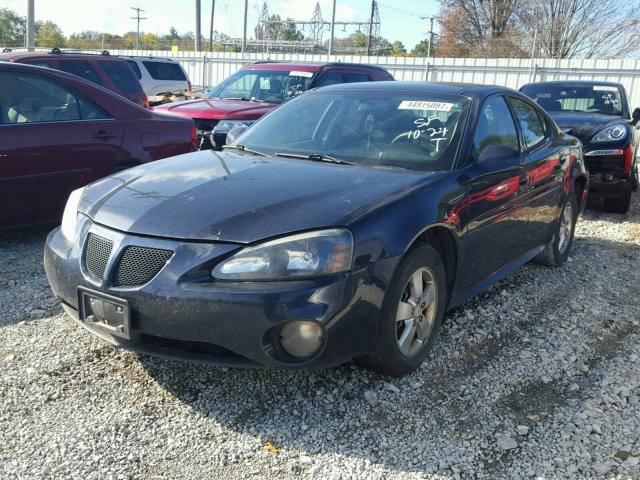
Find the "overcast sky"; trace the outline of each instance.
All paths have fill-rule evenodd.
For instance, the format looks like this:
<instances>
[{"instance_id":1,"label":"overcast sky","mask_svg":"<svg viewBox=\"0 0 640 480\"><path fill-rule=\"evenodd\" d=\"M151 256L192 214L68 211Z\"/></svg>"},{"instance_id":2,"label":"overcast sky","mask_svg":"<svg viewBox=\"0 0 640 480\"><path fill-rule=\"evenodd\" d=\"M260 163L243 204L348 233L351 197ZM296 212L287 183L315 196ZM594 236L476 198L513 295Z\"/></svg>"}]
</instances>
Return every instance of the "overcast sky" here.
<instances>
[{"instance_id":1,"label":"overcast sky","mask_svg":"<svg viewBox=\"0 0 640 480\"><path fill-rule=\"evenodd\" d=\"M120 34L136 29L135 21L129 18L136 14L130 7L139 7L145 10L142 15L148 18L141 22L141 31L164 34L173 26L181 33L195 30L194 21L194 0L83 0L35 0L36 20L51 20L60 26L66 35L85 30L91 30ZM392 41L401 40L409 49L426 36L429 22L418 17L437 14L437 0L385 0L379 3L382 36ZM235 37L242 36L244 0L217 0L214 28ZM270 13L302 20L310 20L317 0L268 0ZM337 0L336 21L366 21L369 15L371 2L367 0ZM249 0L249 32L255 25L264 0ZM27 0L2 0L2 6L10 8L25 16ZM202 32L208 36L211 0L202 0L203 17ZM320 0L323 19L330 20L332 0ZM344 32L340 28L335 30L337 38L352 33L353 29Z\"/></svg>"}]
</instances>

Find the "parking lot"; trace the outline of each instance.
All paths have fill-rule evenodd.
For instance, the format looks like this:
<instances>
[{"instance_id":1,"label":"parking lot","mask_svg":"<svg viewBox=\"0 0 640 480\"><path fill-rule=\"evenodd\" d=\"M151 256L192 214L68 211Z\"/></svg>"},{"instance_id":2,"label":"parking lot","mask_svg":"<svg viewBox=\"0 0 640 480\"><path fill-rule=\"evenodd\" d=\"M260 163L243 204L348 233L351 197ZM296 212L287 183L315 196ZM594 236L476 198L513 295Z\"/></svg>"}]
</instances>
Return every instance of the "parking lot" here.
<instances>
[{"instance_id":1,"label":"parking lot","mask_svg":"<svg viewBox=\"0 0 640 480\"><path fill-rule=\"evenodd\" d=\"M237 370L188 364L137 355L114 348L84 331L67 317L51 295L42 266L42 251L47 228L37 227L0 233L0 398L0 478L220 478L554 478L640 478L640 295L640 197L636 192L630 213L618 215L589 210L579 223L571 259L561 270L529 265L450 313L430 359L415 373L403 379L387 379L350 365L326 371Z\"/></svg>"}]
</instances>

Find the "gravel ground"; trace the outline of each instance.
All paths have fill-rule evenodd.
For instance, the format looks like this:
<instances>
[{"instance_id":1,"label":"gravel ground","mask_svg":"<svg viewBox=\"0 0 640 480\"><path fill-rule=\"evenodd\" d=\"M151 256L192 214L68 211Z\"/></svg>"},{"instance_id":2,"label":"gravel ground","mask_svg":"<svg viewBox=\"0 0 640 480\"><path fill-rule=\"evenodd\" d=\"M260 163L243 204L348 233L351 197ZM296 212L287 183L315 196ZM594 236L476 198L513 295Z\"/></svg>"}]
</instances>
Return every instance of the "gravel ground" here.
<instances>
[{"instance_id":1,"label":"gravel ground","mask_svg":"<svg viewBox=\"0 0 640 480\"><path fill-rule=\"evenodd\" d=\"M528 265L480 296L450 312L431 359L416 373L404 379L386 379L350 365L321 372L286 372L206 367L144 357L116 349L85 332L64 315L49 291L40 258L46 229L40 228L0 234L0 399L0 478L267 479L329 478L406 479L526 479L639 479L640 470L640 195L636 195L631 213L620 216L589 210L580 222L571 260L562 270Z\"/></svg>"}]
</instances>

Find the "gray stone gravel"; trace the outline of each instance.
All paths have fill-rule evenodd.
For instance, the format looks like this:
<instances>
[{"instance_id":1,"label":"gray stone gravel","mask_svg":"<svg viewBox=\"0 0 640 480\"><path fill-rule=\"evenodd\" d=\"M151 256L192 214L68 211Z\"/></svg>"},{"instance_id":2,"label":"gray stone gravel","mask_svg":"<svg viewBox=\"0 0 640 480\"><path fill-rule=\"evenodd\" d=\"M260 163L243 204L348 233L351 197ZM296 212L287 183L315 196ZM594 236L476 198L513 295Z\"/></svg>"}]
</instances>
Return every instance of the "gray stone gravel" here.
<instances>
[{"instance_id":1,"label":"gray stone gravel","mask_svg":"<svg viewBox=\"0 0 640 480\"><path fill-rule=\"evenodd\" d=\"M0 479L37 479L56 478L87 479L357 479L640 479L640 196L636 194L632 211L627 216L588 211L579 225L571 260L562 270L530 265L449 314L431 359L416 373L404 379L386 379L349 365L327 371L295 372L225 369L160 360L119 350L87 334L62 313L49 291L41 263L45 228L33 228L0 234Z\"/></svg>"}]
</instances>

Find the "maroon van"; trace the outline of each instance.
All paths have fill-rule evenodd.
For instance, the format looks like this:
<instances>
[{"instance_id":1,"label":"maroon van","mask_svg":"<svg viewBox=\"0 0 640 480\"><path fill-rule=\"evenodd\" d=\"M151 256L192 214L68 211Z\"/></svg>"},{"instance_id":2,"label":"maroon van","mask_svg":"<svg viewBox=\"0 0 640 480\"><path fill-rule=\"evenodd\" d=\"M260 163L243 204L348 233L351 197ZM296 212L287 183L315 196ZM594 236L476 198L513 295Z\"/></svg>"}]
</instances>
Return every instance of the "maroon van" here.
<instances>
[{"instance_id":1,"label":"maroon van","mask_svg":"<svg viewBox=\"0 0 640 480\"><path fill-rule=\"evenodd\" d=\"M61 70L78 76L115 92L141 106L148 108L148 99L140 83L131 67L124 59L110 56L106 50L99 54L79 53L54 48L49 52L20 52L8 50L0 54L0 61L6 61L33 65Z\"/></svg>"},{"instance_id":2,"label":"maroon van","mask_svg":"<svg viewBox=\"0 0 640 480\"><path fill-rule=\"evenodd\" d=\"M5 227L60 220L68 196L71 191L104 176L129 167L195 150L196 129L193 120L157 114L132 103L112 92L76 76L52 69L0 61L0 227Z\"/></svg>"}]
</instances>

